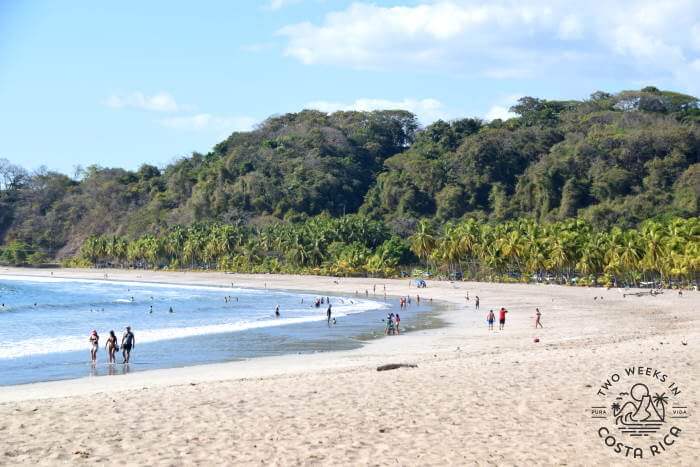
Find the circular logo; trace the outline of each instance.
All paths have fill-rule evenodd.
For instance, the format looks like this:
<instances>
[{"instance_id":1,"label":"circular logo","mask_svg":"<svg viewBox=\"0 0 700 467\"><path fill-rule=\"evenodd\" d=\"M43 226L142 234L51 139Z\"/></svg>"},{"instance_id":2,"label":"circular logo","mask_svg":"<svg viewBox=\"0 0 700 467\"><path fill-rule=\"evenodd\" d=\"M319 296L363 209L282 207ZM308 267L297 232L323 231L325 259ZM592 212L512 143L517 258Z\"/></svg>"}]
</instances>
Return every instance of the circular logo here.
<instances>
[{"instance_id":1,"label":"circular logo","mask_svg":"<svg viewBox=\"0 0 700 467\"><path fill-rule=\"evenodd\" d=\"M590 416L596 423L596 435L604 446L618 455L639 459L656 457L675 447L682 435L684 423L689 417L688 407L681 400L682 392L677 383L661 370L649 367L640 366L625 368L621 371L609 375L599 386L596 393L596 404L590 407Z\"/></svg>"}]
</instances>

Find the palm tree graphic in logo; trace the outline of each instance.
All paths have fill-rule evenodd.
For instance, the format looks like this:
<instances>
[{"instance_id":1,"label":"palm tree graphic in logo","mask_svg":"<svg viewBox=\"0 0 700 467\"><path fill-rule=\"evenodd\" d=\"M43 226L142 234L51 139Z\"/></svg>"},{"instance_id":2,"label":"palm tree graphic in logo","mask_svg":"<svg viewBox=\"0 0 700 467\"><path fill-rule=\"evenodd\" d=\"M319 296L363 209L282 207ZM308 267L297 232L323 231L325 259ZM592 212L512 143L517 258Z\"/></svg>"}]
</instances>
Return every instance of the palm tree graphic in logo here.
<instances>
[{"instance_id":1,"label":"palm tree graphic in logo","mask_svg":"<svg viewBox=\"0 0 700 467\"><path fill-rule=\"evenodd\" d=\"M611 407L615 418L615 423L620 431L631 436L647 436L651 433L658 432L665 421L666 412L665 405L669 403L665 393L657 394L652 397L648 387L642 383L637 383L631 387L629 393L625 392L620 393Z\"/></svg>"}]
</instances>

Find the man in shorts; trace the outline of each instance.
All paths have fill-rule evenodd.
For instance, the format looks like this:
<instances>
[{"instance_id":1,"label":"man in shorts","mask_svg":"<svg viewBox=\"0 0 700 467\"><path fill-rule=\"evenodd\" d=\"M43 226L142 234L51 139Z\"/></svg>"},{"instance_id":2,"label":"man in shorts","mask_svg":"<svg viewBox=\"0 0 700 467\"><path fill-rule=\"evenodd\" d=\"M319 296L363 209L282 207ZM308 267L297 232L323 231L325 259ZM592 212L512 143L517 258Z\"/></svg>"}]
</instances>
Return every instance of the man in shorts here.
<instances>
[{"instance_id":1,"label":"man in shorts","mask_svg":"<svg viewBox=\"0 0 700 467\"><path fill-rule=\"evenodd\" d=\"M126 331L123 336L121 345L122 345L123 356L124 362L123 360L124 365L129 363L131 349L135 348L135 339L134 335L131 331L130 326L126 326Z\"/></svg>"},{"instance_id":2,"label":"man in shorts","mask_svg":"<svg viewBox=\"0 0 700 467\"><path fill-rule=\"evenodd\" d=\"M502 307L499 312L499 330L503 330L505 325L507 311L506 309Z\"/></svg>"}]
</instances>

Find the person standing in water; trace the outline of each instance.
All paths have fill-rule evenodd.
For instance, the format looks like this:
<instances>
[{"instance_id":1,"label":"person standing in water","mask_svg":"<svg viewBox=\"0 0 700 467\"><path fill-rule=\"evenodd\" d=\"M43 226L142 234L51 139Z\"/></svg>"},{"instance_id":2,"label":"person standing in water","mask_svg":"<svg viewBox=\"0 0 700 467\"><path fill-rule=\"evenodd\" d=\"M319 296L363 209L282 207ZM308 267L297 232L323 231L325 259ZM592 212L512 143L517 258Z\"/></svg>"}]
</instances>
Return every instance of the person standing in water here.
<instances>
[{"instance_id":1,"label":"person standing in water","mask_svg":"<svg viewBox=\"0 0 700 467\"><path fill-rule=\"evenodd\" d=\"M543 326L541 322L541 313L539 309L540 308L536 308L535 324L535 328L543 328Z\"/></svg>"},{"instance_id":2,"label":"person standing in water","mask_svg":"<svg viewBox=\"0 0 700 467\"><path fill-rule=\"evenodd\" d=\"M126 331L123 336L121 344L123 354L124 364L128 364L130 359L130 354L131 350L135 348L135 337L131 330L130 326L126 326Z\"/></svg>"},{"instance_id":3,"label":"person standing in water","mask_svg":"<svg viewBox=\"0 0 700 467\"><path fill-rule=\"evenodd\" d=\"M495 315L492 309L490 309L488 314L487 317L488 325L488 329L492 331L495 319Z\"/></svg>"},{"instance_id":4,"label":"person standing in water","mask_svg":"<svg viewBox=\"0 0 700 467\"><path fill-rule=\"evenodd\" d=\"M275 309L275 317L278 318L280 317L280 308L278 304Z\"/></svg>"},{"instance_id":5,"label":"person standing in water","mask_svg":"<svg viewBox=\"0 0 700 467\"><path fill-rule=\"evenodd\" d=\"M112 329L108 338L106 342L106 350L108 354L108 359L110 364L116 363L115 355L118 350L117 337Z\"/></svg>"},{"instance_id":6,"label":"person standing in water","mask_svg":"<svg viewBox=\"0 0 700 467\"><path fill-rule=\"evenodd\" d=\"M331 323L332 311L330 303L328 304L327 313L327 323L330 328Z\"/></svg>"},{"instance_id":7,"label":"person standing in water","mask_svg":"<svg viewBox=\"0 0 700 467\"><path fill-rule=\"evenodd\" d=\"M89 340L91 347L91 360L94 365L96 362L97 353L99 345L99 335L98 335L96 330L93 330L90 335Z\"/></svg>"}]
</instances>

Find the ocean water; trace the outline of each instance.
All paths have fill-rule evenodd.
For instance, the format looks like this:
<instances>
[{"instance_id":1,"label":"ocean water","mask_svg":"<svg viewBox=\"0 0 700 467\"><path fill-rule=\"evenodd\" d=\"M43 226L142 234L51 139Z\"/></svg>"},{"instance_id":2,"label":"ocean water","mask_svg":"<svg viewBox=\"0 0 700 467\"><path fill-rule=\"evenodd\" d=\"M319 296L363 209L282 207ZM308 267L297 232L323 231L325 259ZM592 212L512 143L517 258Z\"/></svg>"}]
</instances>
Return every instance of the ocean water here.
<instances>
[{"instance_id":1,"label":"ocean water","mask_svg":"<svg viewBox=\"0 0 700 467\"><path fill-rule=\"evenodd\" d=\"M329 327L326 322L326 305L317 308L312 305L319 294L210 286L176 286L165 284L1 276L0 284L0 386L60 379L117 374L135 371L235 360L290 353L305 353L356 348L365 339L381 335L384 327L383 318L395 308L393 303L384 302L383 297L329 296L336 324ZM129 365L108 365L104 345L111 329L120 340L127 324L135 334L136 345ZM409 329L431 325L434 321L429 307L413 304L402 316L402 327ZM94 328L101 337L97 366L90 363L88 337ZM274 318L274 308L280 306L281 318Z\"/></svg>"}]
</instances>

